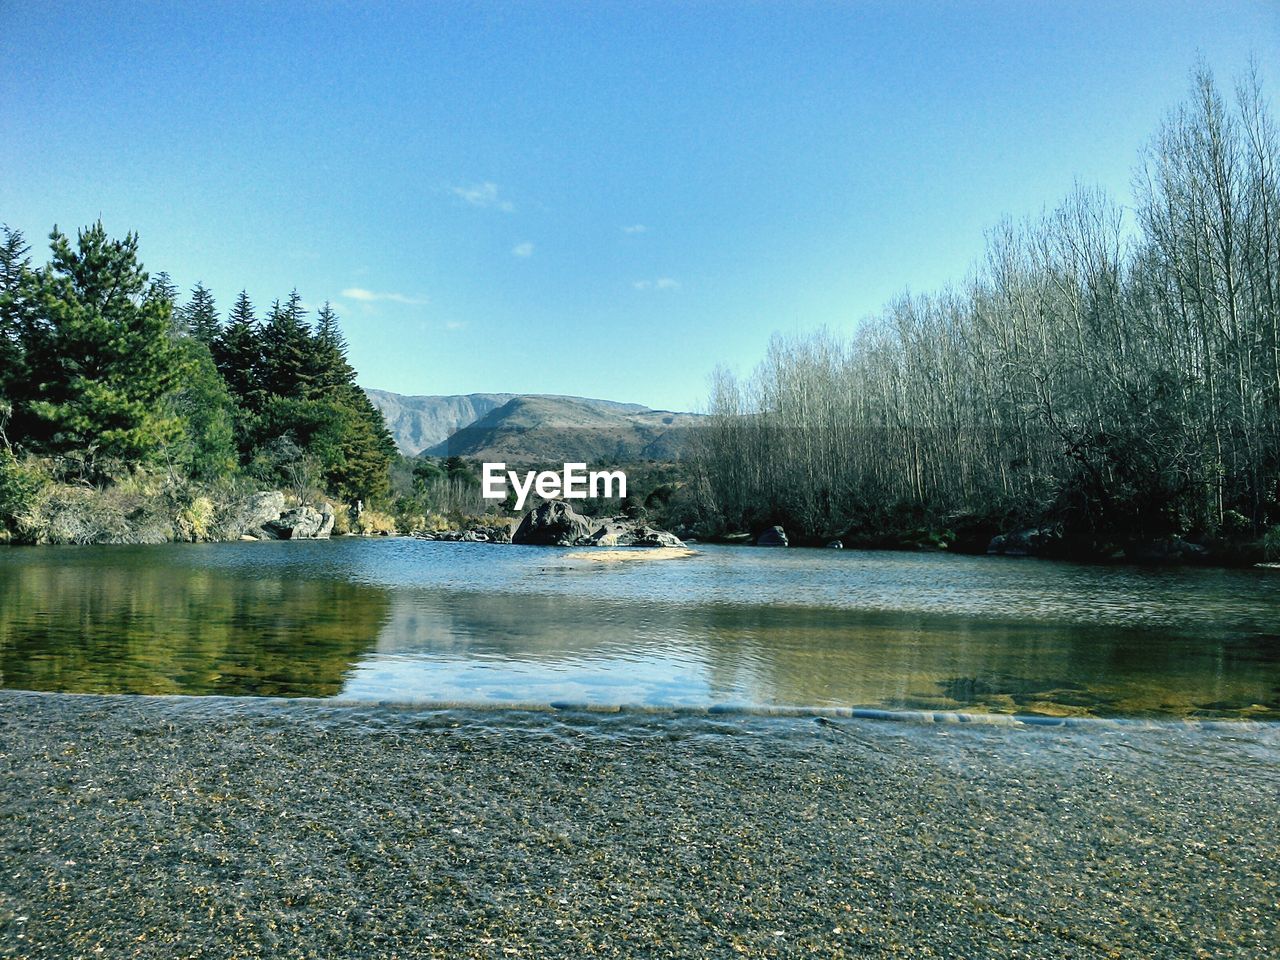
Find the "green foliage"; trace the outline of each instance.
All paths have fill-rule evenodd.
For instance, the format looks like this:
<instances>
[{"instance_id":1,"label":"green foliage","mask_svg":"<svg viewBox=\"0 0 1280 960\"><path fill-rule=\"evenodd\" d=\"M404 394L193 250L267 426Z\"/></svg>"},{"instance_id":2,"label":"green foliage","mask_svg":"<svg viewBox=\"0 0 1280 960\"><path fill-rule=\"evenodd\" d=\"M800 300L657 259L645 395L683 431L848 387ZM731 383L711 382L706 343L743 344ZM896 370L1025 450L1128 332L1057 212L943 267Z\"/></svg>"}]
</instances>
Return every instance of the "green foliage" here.
<instances>
[{"instance_id":1,"label":"green foliage","mask_svg":"<svg viewBox=\"0 0 1280 960\"><path fill-rule=\"evenodd\" d=\"M270 396L253 422L251 440L253 448L264 448L285 438L316 460L321 480L327 490L350 502L361 499L375 499L386 494L389 488L388 473L395 448L379 415L361 392L353 388L322 399L303 399L279 396ZM276 468L276 475L282 477L295 467L282 465Z\"/></svg>"},{"instance_id":2,"label":"green foliage","mask_svg":"<svg viewBox=\"0 0 1280 960\"><path fill-rule=\"evenodd\" d=\"M241 291L224 327L214 338L210 345L210 350L216 366L236 402L244 407L253 407L260 403L264 393L262 385L263 346L261 332L253 307L245 291Z\"/></svg>"},{"instance_id":3,"label":"green foliage","mask_svg":"<svg viewBox=\"0 0 1280 960\"><path fill-rule=\"evenodd\" d=\"M284 397L304 397L308 395L314 378L314 342L306 322L300 294L295 289L284 304L275 301L262 332L261 386L266 393Z\"/></svg>"},{"instance_id":4,"label":"green foliage","mask_svg":"<svg viewBox=\"0 0 1280 960\"><path fill-rule=\"evenodd\" d=\"M1268 561L1280 561L1280 525L1275 525L1266 531L1262 539L1262 549L1264 558Z\"/></svg>"},{"instance_id":5,"label":"green foliage","mask_svg":"<svg viewBox=\"0 0 1280 960\"><path fill-rule=\"evenodd\" d=\"M4 531L7 537L18 532L21 518L30 504L37 500L42 491L53 482L48 470L37 463L19 461L10 450L0 447L0 531Z\"/></svg>"},{"instance_id":6,"label":"green foliage","mask_svg":"<svg viewBox=\"0 0 1280 960\"><path fill-rule=\"evenodd\" d=\"M191 300L182 308L180 315L185 331L197 341L207 346L213 342L220 332L220 320L213 294L201 283L197 283L192 290Z\"/></svg>"},{"instance_id":7,"label":"green foliage","mask_svg":"<svg viewBox=\"0 0 1280 960\"><path fill-rule=\"evenodd\" d=\"M103 462L142 463L151 459L180 433L181 422L166 413L162 400L188 372L182 356L170 335L171 305L165 300L148 296L147 276L137 259L137 236L129 233L123 241L110 240L100 222L79 233L76 248L56 228L51 235L51 265L23 275L18 292L27 305L28 325L24 331L30 394L26 405L32 416L32 445L38 449L80 460L87 478L101 478Z\"/></svg>"},{"instance_id":8,"label":"green foliage","mask_svg":"<svg viewBox=\"0 0 1280 960\"><path fill-rule=\"evenodd\" d=\"M0 224L0 403L9 403L14 395L13 388L25 380L24 359L25 351L21 336L21 310L17 298L21 279L29 268L28 247L21 232Z\"/></svg>"},{"instance_id":9,"label":"green foliage","mask_svg":"<svg viewBox=\"0 0 1280 960\"><path fill-rule=\"evenodd\" d=\"M235 424L239 412L205 345L196 339L184 339L179 343L189 374L167 400L182 425L182 432L173 445L173 458L184 474L200 482L224 478L232 474L238 466L238 454L235 438Z\"/></svg>"},{"instance_id":10,"label":"green foliage","mask_svg":"<svg viewBox=\"0 0 1280 960\"><path fill-rule=\"evenodd\" d=\"M201 539L222 533L223 520L211 520L206 502L189 490L235 486L245 470L262 481L286 487L300 499L335 494L353 503L385 497L395 449L382 417L357 384L335 311L326 303L313 335L296 291L260 325L247 295L241 292L223 327L212 291L197 283L189 303L175 316L176 287L166 273L150 279L138 260L136 235L113 241L99 222L80 232L75 245L54 229L49 266L31 270L21 233L0 227L0 439L4 528L11 534L49 542L97 542L160 538ZM45 474L80 484L44 486L14 452L47 456ZM163 478L164 491L143 489L144 477Z\"/></svg>"}]
</instances>

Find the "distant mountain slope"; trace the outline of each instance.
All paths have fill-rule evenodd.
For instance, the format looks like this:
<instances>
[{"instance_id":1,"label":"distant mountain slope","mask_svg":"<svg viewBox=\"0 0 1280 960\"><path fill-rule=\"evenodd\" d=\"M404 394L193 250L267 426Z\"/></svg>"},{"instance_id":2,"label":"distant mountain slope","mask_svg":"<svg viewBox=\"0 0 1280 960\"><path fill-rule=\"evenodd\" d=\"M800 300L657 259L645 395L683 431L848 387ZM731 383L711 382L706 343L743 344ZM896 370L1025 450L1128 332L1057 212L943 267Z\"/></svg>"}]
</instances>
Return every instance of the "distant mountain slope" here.
<instances>
[{"instance_id":1,"label":"distant mountain slope","mask_svg":"<svg viewBox=\"0 0 1280 960\"><path fill-rule=\"evenodd\" d=\"M514 394L479 394L444 396L407 396L385 391L366 388L365 392L374 404L383 414L388 427L400 450L407 455L413 456L445 439L459 428L467 425L512 399Z\"/></svg>"},{"instance_id":2,"label":"distant mountain slope","mask_svg":"<svg viewBox=\"0 0 1280 960\"><path fill-rule=\"evenodd\" d=\"M672 461L679 457L690 430L699 418L692 414L654 411L644 407L558 396L517 396L425 451L432 456L456 455L481 460L533 464L545 464L580 461L592 464L622 463L647 460Z\"/></svg>"},{"instance_id":3,"label":"distant mountain slope","mask_svg":"<svg viewBox=\"0 0 1280 960\"><path fill-rule=\"evenodd\" d=\"M509 393L484 393L442 396L407 396L386 391L366 388L365 392L383 414L392 435L401 451L410 457L436 446L462 428L471 425L488 414L515 399L565 401L591 412L618 415L644 414L653 412L641 405L594 399L548 395L534 395L527 397Z\"/></svg>"}]
</instances>

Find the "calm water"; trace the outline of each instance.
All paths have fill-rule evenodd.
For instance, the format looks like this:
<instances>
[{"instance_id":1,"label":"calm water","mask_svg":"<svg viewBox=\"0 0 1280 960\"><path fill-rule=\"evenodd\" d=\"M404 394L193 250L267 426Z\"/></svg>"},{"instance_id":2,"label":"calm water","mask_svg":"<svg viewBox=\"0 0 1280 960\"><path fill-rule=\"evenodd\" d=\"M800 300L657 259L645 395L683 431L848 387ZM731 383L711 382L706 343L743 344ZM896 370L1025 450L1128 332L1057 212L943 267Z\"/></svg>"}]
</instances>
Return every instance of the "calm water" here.
<instances>
[{"instance_id":1,"label":"calm water","mask_svg":"<svg viewBox=\"0 0 1280 960\"><path fill-rule=\"evenodd\" d=\"M605 565L546 549L394 540L342 540L329 543L257 543L191 546L0 550L0 687L48 691L314 697L483 703L849 706L1059 715L1248 717L1280 720L1280 571L1143 569L943 555L707 547L685 560Z\"/></svg>"}]
</instances>

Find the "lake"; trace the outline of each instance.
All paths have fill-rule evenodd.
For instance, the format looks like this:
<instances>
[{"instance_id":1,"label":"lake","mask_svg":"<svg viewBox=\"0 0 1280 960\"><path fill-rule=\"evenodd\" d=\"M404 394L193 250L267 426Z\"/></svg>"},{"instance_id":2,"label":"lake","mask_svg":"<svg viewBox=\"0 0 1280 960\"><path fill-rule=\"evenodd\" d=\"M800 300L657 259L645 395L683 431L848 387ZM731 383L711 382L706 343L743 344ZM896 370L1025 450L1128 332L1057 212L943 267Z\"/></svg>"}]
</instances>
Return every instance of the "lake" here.
<instances>
[{"instance_id":1,"label":"lake","mask_svg":"<svg viewBox=\"0 0 1280 960\"><path fill-rule=\"evenodd\" d=\"M8 549L0 552L0 688L68 692L301 697L488 705L561 703L661 707L841 707L1018 715L1280 719L1280 571L1147 568L933 554L698 546L694 557L660 562L597 563L573 551L499 545L346 539L331 541L129 547Z\"/></svg>"}]
</instances>

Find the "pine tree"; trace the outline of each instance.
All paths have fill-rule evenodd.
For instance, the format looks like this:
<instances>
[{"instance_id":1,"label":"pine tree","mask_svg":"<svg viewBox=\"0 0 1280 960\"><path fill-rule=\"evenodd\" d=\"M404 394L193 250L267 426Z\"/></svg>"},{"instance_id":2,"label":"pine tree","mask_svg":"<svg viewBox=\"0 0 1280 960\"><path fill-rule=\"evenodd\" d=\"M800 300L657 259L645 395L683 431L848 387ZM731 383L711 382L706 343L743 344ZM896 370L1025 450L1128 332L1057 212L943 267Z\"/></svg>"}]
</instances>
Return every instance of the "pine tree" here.
<instances>
[{"instance_id":1,"label":"pine tree","mask_svg":"<svg viewBox=\"0 0 1280 960\"><path fill-rule=\"evenodd\" d=\"M264 379L263 386L267 393L284 397L301 398L309 394L314 375L311 365L313 357L312 335L307 325L300 295L295 289L283 306L276 300L262 333Z\"/></svg>"},{"instance_id":2,"label":"pine tree","mask_svg":"<svg viewBox=\"0 0 1280 960\"><path fill-rule=\"evenodd\" d=\"M28 256L29 248L21 232L6 225L0 225L0 409L0 419L7 421L12 414L15 390L23 381L22 304L19 298L19 284L30 263Z\"/></svg>"},{"instance_id":3,"label":"pine tree","mask_svg":"<svg viewBox=\"0 0 1280 960\"><path fill-rule=\"evenodd\" d=\"M168 272L161 271L152 278L149 295L167 301L176 312L178 304L178 289Z\"/></svg>"},{"instance_id":4,"label":"pine tree","mask_svg":"<svg viewBox=\"0 0 1280 960\"><path fill-rule=\"evenodd\" d=\"M181 309L182 319L187 332L191 337L208 346L220 332L221 326L215 300L210 290L198 281L192 290L191 300Z\"/></svg>"},{"instance_id":5,"label":"pine tree","mask_svg":"<svg viewBox=\"0 0 1280 960\"><path fill-rule=\"evenodd\" d=\"M212 357L233 398L243 407L253 407L259 403L262 392L263 352L262 333L251 302L243 289L230 313L226 326L222 328L210 345Z\"/></svg>"},{"instance_id":6,"label":"pine tree","mask_svg":"<svg viewBox=\"0 0 1280 960\"><path fill-rule=\"evenodd\" d=\"M356 372L347 359L348 345L340 329L339 319L327 300L318 312L316 332L313 342L313 359L314 381L312 387L314 396L331 395L340 388L355 384Z\"/></svg>"},{"instance_id":7,"label":"pine tree","mask_svg":"<svg viewBox=\"0 0 1280 960\"><path fill-rule=\"evenodd\" d=\"M204 481L220 479L232 473L238 465L238 451L236 445L236 423L239 410L213 360L209 348L194 338L184 337L179 340L177 346L187 360L188 373L178 387L167 399L168 406L181 421L182 433L173 449L172 459L185 475Z\"/></svg>"},{"instance_id":8,"label":"pine tree","mask_svg":"<svg viewBox=\"0 0 1280 960\"><path fill-rule=\"evenodd\" d=\"M89 478L102 478L117 464L128 468L143 462L176 436L181 424L166 412L161 401L184 375L186 366L170 335L171 307L165 299L149 296L148 276L137 259L137 235L129 232L123 240L110 240L100 221L79 232L76 249L56 227L50 236L52 257L50 265L24 275L21 293L30 303L31 321L27 332L29 377L35 395L29 406L36 422L36 443L48 451L82 460Z\"/></svg>"}]
</instances>

